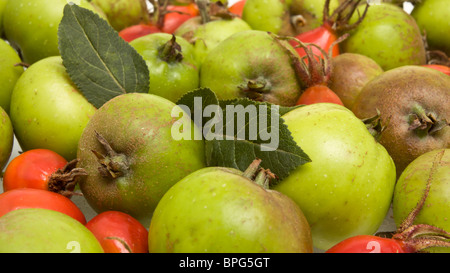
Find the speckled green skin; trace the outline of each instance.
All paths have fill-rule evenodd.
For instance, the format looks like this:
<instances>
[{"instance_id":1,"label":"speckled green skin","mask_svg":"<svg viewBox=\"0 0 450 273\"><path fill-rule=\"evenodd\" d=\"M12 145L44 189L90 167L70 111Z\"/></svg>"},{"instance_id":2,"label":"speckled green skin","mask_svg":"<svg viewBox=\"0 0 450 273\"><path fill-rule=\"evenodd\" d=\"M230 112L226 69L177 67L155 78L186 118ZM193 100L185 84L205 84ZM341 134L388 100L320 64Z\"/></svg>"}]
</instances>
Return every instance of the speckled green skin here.
<instances>
[{"instance_id":1,"label":"speckled green skin","mask_svg":"<svg viewBox=\"0 0 450 273\"><path fill-rule=\"evenodd\" d=\"M91 0L91 4L92 3L100 8L105 14L110 24L114 29L118 31L122 30L127 27L141 23L149 22L149 15L145 0Z\"/></svg>"},{"instance_id":2,"label":"speckled green skin","mask_svg":"<svg viewBox=\"0 0 450 273\"><path fill-rule=\"evenodd\" d=\"M14 137L13 128L9 117L5 111L0 107L0 172L4 168L8 161L11 155L14 141Z\"/></svg>"},{"instance_id":3,"label":"speckled green skin","mask_svg":"<svg viewBox=\"0 0 450 273\"><path fill-rule=\"evenodd\" d=\"M29 67L22 75L16 83L11 97L10 116L18 142L24 151L36 148L46 148L54 151L69 160L75 159L78 142L82 132L87 123L96 110L94 106L90 104L70 79L62 63L61 57L55 56L40 60Z\"/></svg>"},{"instance_id":4,"label":"speckled green skin","mask_svg":"<svg viewBox=\"0 0 450 273\"><path fill-rule=\"evenodd\" d=\"M422 34L418 26L413 17L408 14L401 8L392 4L385 3L375 5L371 5L363 21L354 29L350 32L350 36L340 44L343 52L357 53L368 56L377 62L385 71L394 68L406 65L421 65L426 63L426 59L425 48L422 39ZM350 23L356 21L357 13L355 13ZM359 11L363 13L362 6Z\"/></svg>"},{"instance_id":5,"label":"speckled green skin","mask_svg":"<svg viewBox=\"0 0 450 273\"><path fill-rule=\"evenodd\" d=\"M450 56L450 34L450 21L448 17L450 13L450 6L448 0L427 0L425 1L420 1L415 5L411 15L416 21L422 31L426 33L427 42L430 50L441 50L446 53L447 56Z\"/></svg>"},{"instance_id":6,"label":"speckled green skin","mask_svg":"<svg viewBox=\"0 0 450 273\"><path fill-rule=\"evenodd\" d=\"M390 206L396 178L395 165L383 146L377 143L362 121L355 117L351 111L341 105L326 103L320 103L297 108L282 116L295 141L313 161L297 168L289 176L273 188L292 198L302 210L311 226L313 241L316 248L325 250L346 238L360 234L374 234L385 218Z\"/></svg>"},{"instance_id":7,"label":"speckled green skin","mask_svg":"<svg viewBox=\"0 0 450 273\"><path fill-rule=\"evenodd\" d=\"M284 1L276 0L247 0L243 8L242 17L252 28L256 30L269 31L276 34L280 32L283 27L283 18L287 10L287 6Z\"/></svg>"},{"instance_id":8,"label":"speckled green skin","mask_svg":"<svg viewBox=\"0 0 450 273\"><path fill-rule=\"evenodd\" d=\"M8 43L3 40L0 40L0 84L0 106L9 114L11 95L15 84L18 79L22 74L25 69L21 66L15 66L22 61L21 60L18 54Z\"/></svg>"},{"instance_id":9,"label":"speckled green skin","mask_svg":"<svg viewBox=\"0 0 450 273\"><path fill-rule=\"evenodd\" d=\"M163 59L159 49L172 39L172 35L167 33L154 33L136 39L130 42L130 43L145 60L149 70L151 80L149 93L163 97L170 100L175 103L183 95L199 87L199 66L194 53L194 46L181 37L176 37L176 43L181 46L182 61L174 60L168 61Z\"/></svg>"},{"instance_id":10,"label":"speckled green skin","mask_svg":"<svg viewBox=\"0 0 450 273\"><path fill-rule=\"evenodd\" d=\"M225 100L246 97L250 98L249 93L242 90L239 86L246 85L249 80L261 80L265 82L265 89L261 94L261 100L284 106L293 106L297 101L302 89L301 84L296 75L289 50L296 56L295 50L285 41L277 41L266 32L257 30L249 30L247 31L242 31L231 36L216 47L210 52L204 61L200 73L200 86L209 88L216 93L219 99Z\"/></svg>"},{"instance_id":11,"label":"speckled green skin","mask_svg":"<svg viewBox=\"0 0 450 273\"><path fill-rule=\"evenodd\" d=\"M318 27L323 24L323 11L325 3L325 0L292 0L291 9L291 15L301 15L305 21L305 24L302 26L298 26L297 29L298 33L300 33L308 31ZM341 0L330 0L329 12L330 16L334 10L339 6Z\"/></svg>"},{"instance_id":12,"label":"speckled green skin","mask_svg":"<svg viewBox=\"0 0 450 273\"><path fill-rule=\"evenodd\" d=\"M58 47L58 27L63 15L64 6L69 2L65 0L16 0L12 1L8 1L3 14L3 27L6 38L17 48L21 50L24 62L31 64L46 57L51 56L60 55ZM81 7L89 9L107 18L97 10L86 0L71 0Z\"/></svg>"},{"instance_id":13,"label":"speckled green skin","mask_svg":"<svg viewBox=\"0 0 450 273\"><path fill-rule=\"evenodd\" d=\"M396 224L398 227L407 216L416 206L419 201L422 197L433 168L433 163L436 162L435 168L431 177L431 184L429 194L422 209L415 219L414 224L426 224L438 227L450 233L450 149L438 149L425 153L410 163L399 178L395 189L393 201L393 216ZM433 249L436 251L449 252L449 249Z\"/></svg>"},{"instance_id":14,"label":"speckled green skin","mask_svg":"<svg viewBox=\"0 0 450 273\"><path fill-rule=\"evenodd\" d=\"M309 226L303 214L296 204L290 199L276 191L267 190L248 179L242 176L241 172L231 168L208 167L191 174L173 186L162 198L155 211L149 230L149 252L173 252L182 253L186 252L235 253L249 252L254 253L295 252L312 252L312 244Z\"/></svg>"},{"instance_id":15,"label":"speckled green skin","mask_svg":"<svg viewBox=\"0 0 450 273\"><path fill-rule=\"evenodd\" d=\"M252 29L245 21L240 18L226 19L215 19L206 23L202 24L200 15L186 21L175 30L175 35L183 37L194 45L194 49L197 61L202 64L207 55L221 42L232 35L238 32Z\"/></svg>"},{"instance_id":16,"label":"speckled green skin","mask_svg":"<svg viewBox=\"0 0 450 273\"><path fill-rule=\"evenodd\" d=\"M81 253L104 253L100 244L93 234L83 225L78 221L67 215L56 211L38 208L26 208L9 212L0 218L0 253L68 253L72 252Z\"/></svg>"},{"instance_id":17,"label":"speckled green skin","mask_svg":"<svg viewBox=\"0 0 450 273\"><path fill-rule=\"evenodd\" d=\"M162 196L171 186L187 175L205 166L205 156L203 140L173 140L171 133L172 124L179 119L171 116L172 109L177 106L168 100L152 94L136 93L128 93L114 98L99 108L87 125L80 139L77 156L79 160L78 166L85 169L89 175L79 183L81 191L89 204L98 212L109 210L118 210L130 214L147 227L154 209ZM109 143L114 151L126 157L128 168L123 175L114 179L102 176L98 169L100 165L92 149L106 156L106 151L96 138L95 131L104 137ZM192 122L188 117L184 116L183 119L187 119ZM191 127L197 131L197 127Z\"/></svg>"}]
</instances>

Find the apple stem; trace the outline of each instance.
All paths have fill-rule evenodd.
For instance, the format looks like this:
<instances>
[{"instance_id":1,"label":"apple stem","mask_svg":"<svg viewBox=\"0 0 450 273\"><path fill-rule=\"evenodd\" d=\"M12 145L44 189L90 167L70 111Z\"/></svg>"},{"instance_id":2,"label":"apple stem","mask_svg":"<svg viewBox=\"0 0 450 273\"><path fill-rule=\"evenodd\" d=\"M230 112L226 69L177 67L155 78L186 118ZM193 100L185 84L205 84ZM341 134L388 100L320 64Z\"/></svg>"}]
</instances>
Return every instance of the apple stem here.
<instances>
[{"instance_id":1,"label":"apple stem","mask_svg":"<svg viewBox=\"0 0 450 273\"><path fill-rule=\"evenodd\" d=\"M252 180L253 180L256 175L256 174L260 167L260 164L262 160L258 158L256 158L249 166L245 171L244 170L243 176L248 178Z\"/></svg>"},{"instance_id":2,"label":"apple stem","mask_svg":"<svg viewBox=\"0 0 450 273\"><path fill-rule=\"evenodd\" d=\"M380 138L382 134L386 129L390 119L383 125L382 122L381 115L378 109L377 110L376 108L377 114L372 117L366 118L361 120L366 126L366 127L370 133L375 139L375 140L379 141Z\"/></svg>"},{"instance_id":3,"label":"apple stem","mask_svg":"<svg viewBox=\"0 0 450 273\"><path fill-rule=\"evenodd\" d=\"M128 171L129 167L128 161L126 155L115 152L107 141L97 132L95 132L97 139L106 151L106 156L96 151L92 150L92 151L97 158L100 164L99 171L102 176L113 179L123 176Z\"/></svg>"},{"instance_id":4,"label":"apple stem","mask_svg":"<svg viewBox=\"0 0 450 273\"><path fill-rule=\"evenodd\" d=\"M196 3L202 20L202 24L204 24L210 21L212 21L211 20L208 7L209 7L209 0L195 0L195 4Z\"/></svg>"},{"instance_id":5,"label":"apple stem","mask_svg":"<svg viewBox=\"0 0 450 273\"><path fill-rule=\"evenodd\" d=\"M243 173L243 176L246 177L251 180L265 189L269 189L270 183L271 180L276 178L275 174L273 174L270 170L266 169L260 167L261 159L256 158Z\"/></svg>"},{"instance_id":6,"label":"apple stem","mask_svg":"<svg viewBox=\"0 0 450 273\"><path fill-rule=\"evenodd\" d=\"M424 137L428 135L433 134L443 129L450 124L444 119L439 121L433 113L427 113L423 107L417 104L415 104L412 109L412 114L409 115L409 130L414 130L419 137Z\"/></svg>"},{"instance_id":7,"label":"apple stem","mask_svg":"<svg viewBox=\"0 0 450 273\"><path fill-rule=\"evenodd\" d=\"M159 57L163 60L167 62L181 62L183 58L181 47L176 41L176 36L172 33L172 38L166 43L158 49L159 53Z\"/></svg>"},{"instance_id":8,"label":"apple stem","mask_svg":"<svg viewBox=\"0 0 450 273\"><path fill-rule=\"evenodd\" d=\"M249 80L245 83L238 86L238 88L244 92L246 97L256 101L263 101L264 99L263 94L265 93L269 93L271 89L271 86L269 82L262 78L257 78L259 79L251 79Z\"/></svg>"},{"instance_id":9,"label":"apple stem","mask_svg":"<svg viewBox=\"0 0 450 273\"><path fill-rule=\"evenodd\" d=\"M264 169L261 168L257 174L254 180L255 183L261 186L265 189L268 189L269 187L269 179L266 174Z\"/></svg>"},{"instance_id":10,"label":"apple stem","mask_svg":"<svg viewBox=\"0 0 450 273\"><path fill-rule=\"evenodd\" d=\"M369 1L366 1L366 5L364 11L362 15L357 10L362 0L347 0L341 4L335 9L331 15L329 11L330 0L326 0L324 5L323 12L323 24L329 24L333 30L338 31L345 32L343 31L348 31L358 26L363 20L368 10L369 6ZM351 18L355 11L357 11L359 16L358 20L352 24L348 24Z\"/></svg>"},{"instance_id":11,"label":"apple stem","mask_svg":"<svg viewBox=\"0 0 450 273\"><path fill-rule=\"evenodd\" d=\"M301 14L297 14L299 15L295 15L291 16L291 24L297 27L302 27L306 25L307 21Z\"/></svg>"},{"instance_id":12,"label":"apple stem","mask_svg":"<svg viewBox=\"0 0 450 273\"><path fill-rule=\"evenodd\" d=\"M153 14L153 23L160 29L163 27L164 23L165 16L168 3L168 0L150 0L150 2L152 5L154 9Z\"/></svg>"},{"instance_id":13,"label":"apple stem","mask_svg":"<svg viewBox=\"0 0 450 273\"><path fill-rule=\"evenodd\" d=\"M446 56L448 55L442 51L438 50L428 50L427 48L426 52L427 60L427 64L435 64L447 66L450 66L450 57ZM424 43L426 43L426 36L424 36ZM427 44L426 47L428 47Z\"/></svg>"},{"instance_id":14,"label":"apple stem","mask_svg":"<svg viewBox=\"0 0 450 273\"><path fill-rule=\"evenodd\" d=\"M20 66L25 67L23 68L27 68L31 65L29 63L21 62L14 64L15 67Z\"/></svg>"},{"instance_id":15,"label":"apple stem","mask_svg":"<svg viewBox=\"0 0 450 273\"><path fill-rule=\"evenodd\" d=\"M69 198L74 195L81 195L83 194L74 192L75 187L80 177L84 177L88 175L84 169L80 168L75 168L79 160L75 159L66 164L63 169L59 169L50 176L48 183L48 190L54 192L58 193Z\"/></svg>"}]
</instances>

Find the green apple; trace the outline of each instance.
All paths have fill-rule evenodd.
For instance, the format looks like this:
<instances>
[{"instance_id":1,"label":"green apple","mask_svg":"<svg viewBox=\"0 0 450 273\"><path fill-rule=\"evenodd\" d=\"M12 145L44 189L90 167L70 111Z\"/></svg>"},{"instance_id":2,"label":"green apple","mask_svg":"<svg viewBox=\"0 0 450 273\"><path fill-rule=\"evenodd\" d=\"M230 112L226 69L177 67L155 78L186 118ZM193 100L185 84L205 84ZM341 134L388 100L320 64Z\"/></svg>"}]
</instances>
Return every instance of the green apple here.
<instances>
[{"instance_id":1,"label":"green apple","mask_svg":"<svg viewBox=\"0 0 450 273\"><path fill-rule=\"evenodd\" d=\"M216 93L217 97L222 100L241 98L247 98L259 101L263 101L285 106L294 106L301 94L302 84L298 78L294 63L294 57L298 58L298 54L288 42L280 40L264 31L256 30L248 30L236 33L231 36L212 49L203 62L200 74L200 86L209 88Z\"/></svg>"},{"instance_id":2,"label":"green apple","mask_svg":"<svg viewBox=\"0 0 450 273\"><path fill-rule=\"evenodd\" d=\"M24 70L23 66L17 64L21 63L21 60L16 50L15 50L5 41L0 39L0 84L0 107L9 114L11 95L15 84L18 79L22 74Z\"/></svg>"},{"instance_id":3,"label":"green apple","mask_svg":"<svg viewBox=\"0 0 450 273\"><path fill-rule=\"evenodd\" d=\"M236 33L243 31L250 30L251 28L245 21L240 18L236 17L232 19L221 19L217 18L202 24L202 18L198 16L187 20L181 25L177 29L174 33L175 35L183 37L194 45L197 60L202 63L208 54L210 52L219 44L227 38Z\"/></svg>"},{"instance_id":4,"label":"green apple","mask_svg":"<svg viewBox=\"0 0 450 273\"><path fill-rule=\"evenodd\" d=\"M277 34L283 34L283 30L286 26L290 26L290 22L289 7L284 0L247 0L244 6L242 13L242 18L250 25L252 29L259 30L268 31Z\"/></svg>"},{"instance_id":5,"label":"green apple","mask_svg":"<svg viewBox=\"0 0 450 273\"><path fill-rule=\"evenodd\" d=\"M149 20L149 13L146 2L145 0L91 0L91 3L99 7L105 14L110 24L115 30L119 31L127 27L141 23L148 22Z\"/></svg>"},{"instance_id":6,"label":"green apple","mask_svg":"<svg viewBox=\"0 0 450 273\"><path fill-rule=\"evenodd\" d=\"M3 35L3 15L6 4L8 0L0 0L0 37L4 36Z\"/></svg>"},{"instance_id":7,"label":"green apple","mask_svg":"<svg viewBox=\"0 0 450 273\"><path fill-rule=\"evenodd\" d=\"M398 228L409 214L417 205L422 198L428 185L429 191L422 208L414 220L415 225L424 224L434 226L450 232L450 175L450 149L446 149L436 149L425 153L418 157L408 165L402 173L397 182L395 189L393 201L393 217ZM444 251L448 252L448 249L443 249L433 248L433 251Z\"/></svg>"},{"instance_id":8,"label":"green apple","mask_svg":"<svg viewBox=\"0 0 450 273\"><path fill-rule=\"evenodd\" d=\"M65 214L57 211L39 208L24 208L9 212L0 218L0 253L103 253L103 248L93 234L80 222Z\"/></svg>"},{"instance_id":9,"label":"green apple","mask_svg":"<svg viewBox=\"0 0 450 273\"><path fill-rule=\"evenodd\" d=\"M300 209L291 199L280 193L266 188L263 183L264 177L257 173L255 181L244 173L235 169L218 167L209 167L197 171L187 176L177 183L166 193L157 206L149 228L149 252L179 252L242 253L273 253L278 252L285 253L290 252L311 253L313 249L309 224Z\"/></svg>"},{"instance_id":10,"label":"green apple","mask_svg":"<svg viewBox=\"0 0 450 273\"><path fill-rule=\"evenodd\" d=\"M294 26L298 34L317 28L323 24L323 11L325 6L326 0L293 0L290 9L291 15L294 20ZM344 1L338 0L330 0L329 7L329 15Z\"/></svg>"},{"instance_id":11,"label":"green apple","mask_svg":"<svg viewBox=\"0 0 450 273\"><path fill-rule=\"evenodd\" d=\"M430 50L441 50L448 56L450 56L450 21L448 17L450 13L450 3L446 0L428 0L424 1L419 1L414 7L411 13L411 15L415 20L421 30L425 35Z\"/></svg>"},{"instance_id":12,"label":"green apple","mask_svg":"<svg viewBox=\"0 0 450 273\"><path fill-rule=\"evenodd\" d=\"M375 141L374 137L369 132L365 124L348 109L340 105L329 103L318 103L297 108L282 116L295 141L310 157L312 161L299 167L273 188L290 197L297 203L304 213L311 227L314 247L325 250L345 239L352 236L364 234L372 234L376 232L384 220L390 207L396 180L395 164L384 147Z\"/></svg>"},{"instance_id":13,"label":"green apple","mask_svg":"<svg viewBox=\"0 0 450 273\"><path fill-rule=\"evenodd\" d=\"M58 47L58 27L63 15L64 6L69 2L65 0L16 0L12 1L8 1L4 11L3 17L4 30L6 38L13 46L21 51L22 57L24 62L31 64L43 58L51 56L60 55ZM72 2L80 6L91 10L100 15L99 11L86 0L72 0ZM103 13L103 18L106 18Z\"/></svg>"},{"instance_id":14,"label":"green apple","mask_svg":"<svg viewBox=\"0 0 450 273\"><path fill-rule=\"evenodd\" d=\"M370 6L364 18L360 24L349 32L350 36L340 44L341 53L356 53L368 56L378 63L382 69L386 71L398 67L408 65L422 65L426 63L426 52L421 31L413 17L404 11L401 7L385 2ZM362 13L365 6L360 6L357 11L353 15L349 23L352 24L359 18L358 15Z\"/></svg>"},{"instance_id":15,"label":"green apple","mask_svg":"<svg viewBox=\"0 0 450 273\"><path fill-rule=\"evenodd\" d=\"M54 56L45 58L31 65L22 75L16 83L11 97L10 116L18 142L24 151L36 148L46 148L56 152L68 160L76 158L76 151L79 139L83 130L90 118L97 109L87 101L71 80L64 67L60 56Z\"/></svg>"},{"instance_id":16,"label":"green apple","mask_svg":"<svg viewBox=\"0 0 450 273\"><path fill-rule=\"evenodd\" d=\"M229 2L226 0L210 0L210 2L221 2L222 4L226 4Z\"/></svg>"},{"instance_id":17,"label":"green apple","mask_svg":"<svg viewBox=\"0 0 450 273\"><path fill-rule=\"evenodd\" d=\"M167 33L153 33L136 39L130 42L130 45L134 47L139 54L144 58L148 67L150 75L150 86L149 93L163 97L170 100L175 103L182 95L199 87L199 65L196 58L193 45L181 37L177 37Z\"/></svg>"},{"instance_id":18,"label":"green apple","mask_svg":"<svg viewBox=\"0 0 450 273\"><path fill-rule=\"evenodd\" d=\"M200 130L187 115L183 115L178 121L175 117L178 113L185 113L175 103L156 95L144 93L128 93L115 97L102 105L92 117L83 132L79 142L77 157L79 161L78 167L85 169L88 175L79 181L80 188L86 200L95 211L100 212L111 210L118 210L129 214L141 222L144 226L148 226L154 210L160 199L171 186L187 175L205 166L204 140L178 138L177 125L180 121L184 125L189 126L192 130L185 128L187 132L195 135L202 134Z\"/></svg>"},{"instance_id":19,"label":"green apple","mask_svg":"<svg viewBox=\"0 0 450 273\"><path fill-rule=\"evenodd\" d=\"M13 127L12 126L11 121L7 113L0 107L0 172L4 168L8 161L11 155L13 147L14 139Z\"/></svg>"}]
</instances>

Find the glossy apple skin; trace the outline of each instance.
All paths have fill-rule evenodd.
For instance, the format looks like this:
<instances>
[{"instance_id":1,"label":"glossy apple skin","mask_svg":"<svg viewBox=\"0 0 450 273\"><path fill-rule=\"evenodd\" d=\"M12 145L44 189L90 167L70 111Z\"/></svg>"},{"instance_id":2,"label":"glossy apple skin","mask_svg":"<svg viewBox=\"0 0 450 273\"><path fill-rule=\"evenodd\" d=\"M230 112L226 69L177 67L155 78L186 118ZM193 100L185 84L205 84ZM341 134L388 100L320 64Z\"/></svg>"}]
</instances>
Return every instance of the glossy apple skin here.
<instances>
[{"instance_id":1,"label":"glossy apple skin","mask_svg":"<svg viewBox=\"0 0 450 273\"><path fill-rule=\"evenodd\" d=\"M302 88L300 80L297 77L296 71L293 65L293 56L298 56L293 47L284 41L277 40L265 31L253 30L237 32L212 49L203 62L200 74L200 86L209 88L216 93L219 99L224 100L246 97L255 100L268 102L284 106L294 106L299 98ZM251 81L264 83L261 90L253 90L247 87Z\"/></svg>"},{"instance_id":2,"label":"glossy apple skin","mask_svg":"<svg viewBox=\"0 0 450 273\"><path fill-rule=\"evenodd\" d=\"M429 0L425 1L421 1L415 5L410 15L414 18L422 32L426 31L426 37L430 50L441 50L448 56L450 56L450 38L448 34L450 31L450 22L448 19L448 15L450 12L450 6L447 0Z\"/></svg>"},{"instance_id":3,"label":"glossy apple skin","mask_svg":"<svg viewBox=\"0 0 450 273\"><path fill-rule=\"evenodd\" d=\"M268 31L277 34L279 33L283 26L283 18L288 8L284 1L276 0L247 0L243 8L242 17L252 28L256 30Z\"/></svg>"},{"instance_id":4,"label":"glossy apple skin","mask_svg":"<svg viewBox=\"0 0 450 273\"><path fill-rule=\"evenodd\" d=\"M7 113L0 107L0 172L5 167L11 155L13 149L14 141L14 134L12 124L10 119Z\"/></svg>"},{"instance_id":5,"label":"glossy apple skin","mask_svg":"<svg viewBox=\"0 0 450 273\"><path fill-rule=\"evenodd\" d=\"M151 82L150 86L149 93L163 97L170 100L175 103L183 95L199 87L199 64L196 58L193 45L181 37L176 37L175 41L181 48L180 53L182 56L182 60L166 60L163 54L160 49L172 39L172 35L167 33L153 33L134 40L130 42L130 45L135 48L137 52L141 55L146 62L150 75Z\"/></svg>"},{"instance_id":6,"label":"glossy apple skin","mask_svg":"<svg viewBox=\"0 0 450 273\"><path fill-rule=\"evenodd\" d=\"M156 95L143 93L128 93L113 98L99 108L84 130L79 142L77 157L79 161L78 167L85 169L88 174L84 179L80 179L79 184L84 197L94 210L98 212L109 210L121 211L131 215L147 227L156 206L163 195L171 186L187 175L205 166L204 140L186 139L176 140L172 135L172 127L177 120L192 124L192 132L199 130L193 123L191 119L185 115L179 119L172 117L172 110L181 109L172 102ZM99 171L101 164L92 150L105 155L108 160L126 165L123 175L119 175L113 178ZM105 149L97 139L96 133L101 135L119 155L117 157L107 156Z\"/></svg>"},{"instance_id":7,"label":"glossy apple skin","mask_svg":"<svg viewBox=\"0 0 450 273\"><path fill-rule=\"evenodd\" d=\"M9 113L11 94L16 83L18 79L22 74L24 70L23 66L17 64L21 63L21 60L16 50L15 50L4 40L0 40L0 82L2 83L0 86L0 106L8 113Z\"/></svg>"},{"instance_id":8,"label":"glossy apple skin","mask_svg":"<svg viewBox=\"0 0 450 273\"><path fill-rule=\"evenodd\" d=\"M149 14L145 0L91 0L91 3L96 6L102 10L111 26L117 31L120 31L127 27L138 24L143 23L147 23L149 20Z\"/></svg>"},{"instance_id":9,"label":"glossy apple skin","mask_svg":"<svg viewBox=\"0 0 450 273\"><path fill-rule=\"evenodd\" d=\"M17 139L21 147L25 151L37 148L46 148L59 154L69 161L75 159L78 141L84 128L96 109L83 95L72 82L64 67L60 56L54 56L40 60L29 67L15 85L11 98L10 115Z\"/></svg>"},{"instance_id":10,"label":"glossy apple skin","mask_svg":"<svg viewBox=\"0 0 450 273\"><path fill-rule=\"evenodd\" d=\"M385 218L390 206L396 179L395 165L384 147L377 143L362 121L355 117L351 111L341 105L329 103L317 103L295 109L282 116L295 141L310 157L312 161L297 168L285 179L272 188L277 190L293 199L303 211L311 226L313 241L316 248L326 250L346 238L357 235L366 234L374 234Z\"/></svg>"},{"instance_id":11,"label":"glossy apple skin","mask_svg":"<svg viewBox=\"0 0 450 273\"><path fill-rule=\"evenodd\" d=\"M314 29L320 27L323 23L323 11L325 4L326 0L292 0L290 8L291 15L301 15L304 21L302 24L298 24L296 28L297 33L303 33ZM341 0L330 0L329 7L329 14L331 15L334 10L340 5L340 2L344 2Z\"/></svg>"},{"instance_id":12,"label":"glossy apple skin","mask_svg":"<svg viewBox=\"0 0 450 273\"><path fill-rule=\"evenodd\" d=\"M103 250L100 244L93 234L80 222L65 214L57 211L39 208L25 208L12 211L0 217L0 253L68 253L72 252L83 253L102 253Z\"/></svg>"},{"instance_id":13,"label":"glossy apple skin","mask_svg":"<svg viewBox=\"0 0 450 273\"><path fill-rule=\"evenodd\" d=\"M379 4L370 6L364 19L357 27L349 32L350 36L340 44L341 52L357 53L368 56L377 62L381 67L385 71L398 67L408 65L422 65L426 63L426 53L421 32L413 17L407 13L401 8L392 4L383 2ZM355 12L350 23L357 21L357 12ZM359 8L359 13L363 12L363 6Z\"/></svg>"},{"instance_id":14,"label":"glossy apple skin","mask_svg":"<svg viewBox=\"0 0 450 273\"><path fill-rule=\"evenodd\" d=\"M175 35L183 37L194 45L194 47L196 58L199 62L201 64L209 53L220 43L235 33L252 29L245 21L240 18L234 18L230 20L226 19L219 19L210 21L206 23L201 23L201 16L197 16L187 20L176 29L174 33Z\"/></svg>"},{"instance_id":15,"label":"glossy apple skin","mask_svg":"<svg viewBox=\"0 0 450 273\"><path fill-rule=\"evenodd\" d=\"M300 209L293 201L276 191L267 190L253 181L243 176L241 172L235 169L216 167L209 167L197 171L187 176L173 186L164 196L156 209L149 228L149 252L167 252L226 253L263 253L312 252L312 243L309 225Z\"/></svg>"},{"instance_id":16,"label":"glossy apple skin","mask_svg":"<svg viewBox=\"0 0 450 273\"><path fill-rule=\"evenodd\" d=\"M35 0L31 1L25 0L8 1L3 16L4 32L7 39L14 47L19 49L22 53L23 61L30 64L46 57L60 55L58 47L58 28L63 15L64 6L69 2L65 0ZM73 0L72 2L82 7L93 11L102 16L102 18L106 19L105 15L103 14L86 0Z\"/></svg>"}]
</instances>

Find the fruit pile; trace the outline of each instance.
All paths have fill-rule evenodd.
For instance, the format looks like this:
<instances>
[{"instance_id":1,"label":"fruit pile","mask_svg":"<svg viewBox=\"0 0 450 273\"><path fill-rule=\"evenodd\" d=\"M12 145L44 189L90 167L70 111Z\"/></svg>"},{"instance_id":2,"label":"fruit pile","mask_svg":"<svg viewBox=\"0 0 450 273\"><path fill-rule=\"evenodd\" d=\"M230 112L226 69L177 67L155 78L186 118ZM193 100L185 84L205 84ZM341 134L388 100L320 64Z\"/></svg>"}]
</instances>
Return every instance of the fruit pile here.
<instances>
[{"instance_id":1,"label":"fruit pile","mask_svg":"<svg viewBox=\"0 0 450 273\"><path fill-rule=\"evenodd\" d=\"M237 1L97 0L0 0L0 167L2 174L0 200L0 252L98 252L115 253L202 252L240 253L445 252L450 250L450 35L448 0L397 1L367 0L241 0ZM380 228L391 210L396 230L380 233ZM87 217L79 203L87 204L94 214Z\"/></svg>"}]
</instances>

